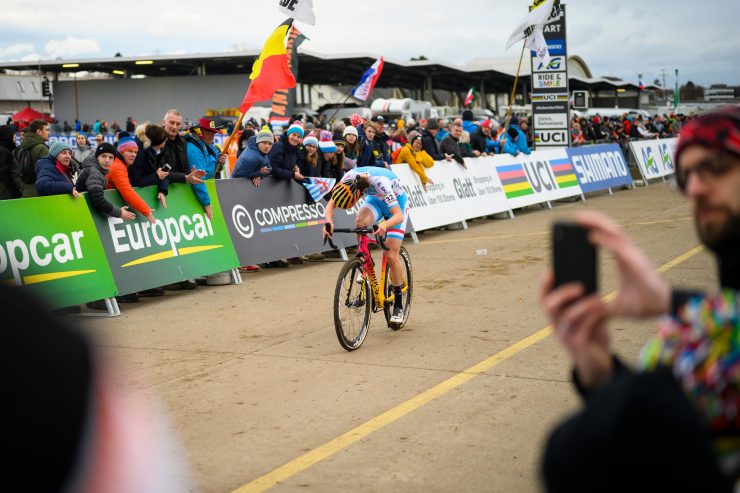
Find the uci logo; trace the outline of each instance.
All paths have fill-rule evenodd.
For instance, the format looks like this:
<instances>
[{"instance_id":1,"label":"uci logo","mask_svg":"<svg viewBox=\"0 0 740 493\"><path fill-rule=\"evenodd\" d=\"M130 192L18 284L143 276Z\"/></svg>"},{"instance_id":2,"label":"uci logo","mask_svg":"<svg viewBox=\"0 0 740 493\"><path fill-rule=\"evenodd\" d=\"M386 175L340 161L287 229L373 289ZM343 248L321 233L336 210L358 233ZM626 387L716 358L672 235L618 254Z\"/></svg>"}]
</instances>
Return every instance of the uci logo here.
<instances>
[{"instance_id":1,"label":"uci logo","mask_svg":"<svg viewBox=\"0 0 740 493\"><path fill-rule=\"evenodd\" d=\"M247 209L241 205L238 204L233 207L231 217L232 215L232 221L237 232L243 237L247 239L251 238L254 234L255 230L252 219Z\"/></svg>"},{"instance_id":2,"label":"uci logo","mask_svg":"<svg viewBox=\"0 0 740 493\"><path fill-rule=\"evenodd\" d=\"M558 58L553 58L549 63L546 68L548 70L559 70L561 66L561 60ZM537 70L541 70L545 69L544 63L540 63L537 69Z\"/></svg>"}]
</instances>

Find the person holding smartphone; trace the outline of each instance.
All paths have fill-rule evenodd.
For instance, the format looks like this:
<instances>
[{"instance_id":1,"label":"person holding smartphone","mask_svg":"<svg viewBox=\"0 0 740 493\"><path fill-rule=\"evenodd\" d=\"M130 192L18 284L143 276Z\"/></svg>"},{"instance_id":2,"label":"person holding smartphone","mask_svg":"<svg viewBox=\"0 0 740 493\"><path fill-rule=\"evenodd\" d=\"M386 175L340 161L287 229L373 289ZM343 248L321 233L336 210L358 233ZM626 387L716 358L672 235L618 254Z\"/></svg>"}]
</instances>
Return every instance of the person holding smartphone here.
<instances>
[{"instance_id":1,"label":"person holding smartphone","mask_svg":"<svg viewBox=\"0 0 740 493\"><path fill-rule=\"evenodd\" d=\"M136 127L136 136L135 141L138 147L138 151L135 161L129 168L129 178L132 185L136 187L143 187L156 185L158 189L158 198L163 207L166 207L166 198L168 194L171 166L167 162L163 150L166 144L167 136L163 128L159 125L145 123Z\"/></svg>"},{"instance_id":2,"label":"person holding smartphone","mask_svg":"<svg viewBox=\"0 0 740 493\"><path fill-rule=\"evenodd\" d=\"M543 461L544 478L548 491L633 491L638 484L645 491L731 491L740 476L740 106L692 119L681 131L675 157L677 186L687 199L701 241L718 260L720 291L716 295L674 289L657 273L647 257L610 218L598 212L585 212L575 217L578 224L587 230L588 240L616 258L620 283L615 300L607 306L596 293L585 295L582 282L567 282L555 288L552 273L541 283L540 302L552 322L555 334L572 358L575 387L585 399L585 409L558 426L549 438ZM608 320L615 317L644 318L663 315L657 333L644 348L640 360L640 372L632 371L614 355L609 344Z\"/></svg>"}]
</instances>

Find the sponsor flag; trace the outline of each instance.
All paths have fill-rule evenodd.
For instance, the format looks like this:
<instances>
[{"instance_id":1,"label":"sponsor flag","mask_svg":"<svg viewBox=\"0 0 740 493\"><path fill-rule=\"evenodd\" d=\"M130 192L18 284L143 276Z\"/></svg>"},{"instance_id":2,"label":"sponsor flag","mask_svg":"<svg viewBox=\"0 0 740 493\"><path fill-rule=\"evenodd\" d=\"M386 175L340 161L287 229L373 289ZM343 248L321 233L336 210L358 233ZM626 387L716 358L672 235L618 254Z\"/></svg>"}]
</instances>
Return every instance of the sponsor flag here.
<instances>
[{"instance_id":1,"label":"sponsor flag","mask_svg":"<svg viewBox=\"0 0 740 493\"><path fill-rule=\"evenodd\" d=\"M259 56L253 65L252 72L250 76L251 81L239 110L245 114L254 102L270 100L277 89L290 89L296 86L296 81L290 68L287 54L286 41L292 27L293 19L288 19L277 28L266 41Z\"/></svg>"},{"instance_id":2,"label":"sponsor flag","mask_svg":"<svg viewBox=\"0 0 740 493\"><path fill-rule=\"evenodd\" d=\"M551 60L549 53L548 46L543 34L542 29L536 29L532 36L527 37L525 43L526 47L533 51L543 67L548 67Z\"/></svg>"},{"instance_id":3,"label":"sponsor flag","mask_svg":"<svg viewBox=\"0 0 740 493\"><path fill-rule=\"evenodd\" d=\"M273 94L271 111L269 121L272 125L285 126L289 123L296 101L296 89L295 87L287 89L280 88ZM294 77L297 82L298 76L298 55L297 48L307 39L294 25L289 34L286 50L289 66L292 71Z\"/></svg>"},{"instance_id":4,"label":"sponsor flag","mask_svg":"<svg viewBox=\"0 0 740 493\"><path fill-rule=\"evenodd\" d=\"M313 0L279 0L279 10L286 15L298 21L308 23L306 24L315 25L315 16L313 10Z\"/></svg>"},{"instance_id":5,"label":"sponsor flag","mask_svg":"<svg viewBox=\"0 0 740 493\"><path fill-rule=\"evenodd\" d=\"M476 95L475 88L471 87L466 96L463 103L463 106L468 106L472 104L475 99Z\"/></svg>"},{"instance_id":6,"label":"sponsor flag","mask_svg":"<svg viewBox=\"0 0 740 493\"><path fill-rule=\"evenodd\" d=\"M674 109L674 114L677 110L677 109L679 102L679 85L678 81L679 75L679 70L675 68L675 80L674 99L674 103L673 101Z\"/></svg>"},{"instance_id":7,"label":"sponsor flag","mask_svg":"<svg viewBox=\"0 0 740 493\"><path fill-rule=\"evenodd\" d=\"M357 87L353 89L352 94L355 98L365 101L368 98L381 74L384 66L384 60L381 56L363 75L361 80Z\"/></svg>"},{"instance_id":8,"label":"sponsor flag","mask_svg":"<svg viewBox=\"0 0 740 493\"><path fill-rule=\"evenodd\" d=\"M529 14L522 19L513 31L506 45L507 50L517 42L531 36L537 29L541 30L543 26L547 23L552 13L556 0L541 0L535 2Z\"/></svg>"},{"instance_id":9,"label":"sponsor flag","mask_svg":"<svg viewBox=\"0 0 740 493\"><path fill-rule=\"evenodd\" d=\"M330 178L316 178L312 177L307 179L307 182L301 182L309 192L313 200L317 202L327 194L333 187L336 182L336 179Z\"/></svg>"}]
</instances>

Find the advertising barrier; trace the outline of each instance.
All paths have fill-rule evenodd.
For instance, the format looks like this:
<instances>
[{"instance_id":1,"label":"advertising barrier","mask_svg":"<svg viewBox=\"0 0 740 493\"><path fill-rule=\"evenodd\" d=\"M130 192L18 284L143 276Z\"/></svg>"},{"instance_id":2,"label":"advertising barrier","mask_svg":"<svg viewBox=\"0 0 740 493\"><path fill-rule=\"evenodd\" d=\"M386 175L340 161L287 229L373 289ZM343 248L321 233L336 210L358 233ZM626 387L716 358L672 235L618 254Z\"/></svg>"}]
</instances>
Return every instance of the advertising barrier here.
<instances>
[{"instance_id":1,"label":"advertising barrier","mask_svg":"<svg viewBox=\"0 0 740 493\"><path fill-rule=\"evenodd\" d=\"M632 141L629 143L632 152L637 162L646 185L648 180L668 176L675 173L673 160L678 139L676 138L660 139L637 141Z\"/></svg>"},{"instance_id":2,"label":"advertising barrier","mask_svg":"<svg viewBox=\"0 0 740 493\"><path fill-rule=\"evenodd\" d=\"M594 192L632 184L632 178L626 161L619 144L606 144L598 145L568 148L567 153L574 167L581 189L585 193Z\"/></svg>"},{"instance_id":3,"label":"advertising barrier","mask_svg":"<svg viewBox=\"0 0 740 493\"><path fill-rule=\"evenodd\" d=\"M153 224L137 213L136 220L128 221L103 215L91 208L94 221L119 293L126 294L232 269L238 267L238 261L223 218L213 179L206 182L212 203L213 219L208 219L203 207L197 200L189 185L170 184L166 209L156 200L157 186L137 189L139 194L153 210L157 222ZM105 194L106 199L119 207L126 205L116 190L107 190Z\"/></svg>"},{"instance_id":4,"label":"advertising barrier","mask_svg":"<svg viewBox=\"0 0 740 493\"><path fill-rule=\"evenodd\" d=\"M517 156L505 155L498 155L494 157L494 167L503 186L504 193L510 207L514 209L570 197L583 196L581 188L573 165L565 149L535 151L528 155L521 154Z\"/></svg>"},{"instance_id":5,"label":"advertising barrier","mask_svg":"<svg viewBox=\"0 0 740 493\"><path fill-rule=\"evenodd\" d=\"M0 230L0 283L22 286L47 301L51 308L59 308L113 296L116 291L112 275L85 200L72 198L71 194L27 199L0 201L0 215L2 226Z\"/></svg>"},{"instance_id":6,"label":"advertising barrier","mask_svg":"<svg viewBox=\"0 0 740 493\"><path fill-rule=\"evenodd\" d=\"M254 187L250 180L243 178L216 181L216 188L228 231L237 254L240 265L248 265L288 258L329 250L324 244L321 230L326 222L324 199L313 204L305 187L295 181L269 178L263 179L259 187ZM348 228L354 227L355 215L359 205L352 210L336 210L334 219L335 227ZM336 235L335 242L336 246L347 247L356 244L356 238L352 235Z\"/></svg>"}]
</instances>

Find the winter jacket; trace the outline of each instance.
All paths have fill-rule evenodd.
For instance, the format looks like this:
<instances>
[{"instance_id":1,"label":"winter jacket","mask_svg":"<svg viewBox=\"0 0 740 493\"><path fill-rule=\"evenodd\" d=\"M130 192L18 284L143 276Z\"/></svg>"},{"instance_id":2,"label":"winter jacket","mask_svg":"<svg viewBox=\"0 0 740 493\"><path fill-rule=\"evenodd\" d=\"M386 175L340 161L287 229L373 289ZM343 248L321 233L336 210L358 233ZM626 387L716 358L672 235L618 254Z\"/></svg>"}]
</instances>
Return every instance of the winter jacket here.
<instances>
[{"instance_id":1,"label":"winter jacket","mask_svg":"<svg viewBox=\"0 0 740 493\"><path fill-rule=\"evenodd\" d=\"M125 202L146 217L152 213L151 209L133 188L129 179L128 168L125 163L117 156L110 168L108 175L108 189L116 189L122 197Z\"/></svg>"},{"instance_id":2,"label":"winter jacket","mask_svg":"<svg viewBox=\"0 0 740 493\"><path fill-rule=\"evenodd\" d=\"M531 151L527 144L526 134L516 125L510 125L508 129L515 129L519 135L514 142L509 135L502 132L499 138L499 144L501 145L505 135L506 139L502 152L503 153L508 153L514 156L518 155L520 151L528 156L531 152Z\"/></svg>"},{"instance_id":3,"label":"winter jacket","mask_svg":"<svg viewBox=\"0 0 740 493\"><path fill-rule=\"evenodd\" d=\"M186 183L185 176L191 172L191 167L188 162L187 145L183 137L178 134L174 140L169 138L167 139L166 144L163 150L165 162L171 165L172 168L168 177L170 183Z\"/></svg>"},{"instance_id":4,"label":"winter jacket","mask_svg":"<svg viewBox=\"0 0 740 493\"><path fill-rule=\"evenodd\" d=\"M137 187L158 186L158 191L167 196L170 180L170 175L163 180L160 180L156 172L161 167L166 163L166 155L163 148L159 154L150 146L150 141L146 138L143 142L137 138L135 140L139 147L139 151L136 156L134 163L128 169L129 179L132 186Z\"/></svg>"},{"instance_id":5,"label":"winter jacket","mask_svg":"<svg viewBox=\"0 0 740 493\"><path fill-rule=\"evenodd\" d=\"M386 133L381 134L376 134L373 140L373 150L377 161L382 161L388 164L391 164L391 161L388 142L389 138Z\"/></svg>"},{"instance_id":6,"label":"winter jacket","mask_svg":"<svg viewBox=\"0 0 740 493\"><path fill-rule=\"evenodd\" d=\"M79 146L73 150L73 159L79 163L83 163L89 156L94 156L95 151L89 144L84 146Z\"/></svg>"},{"instance_id":7,"label":"winter jacket","mask_svg":"<svg viewBox=\"0 0 740 493\"><path fill-rule=\"evenodd\" d=\"M192 134L187 134L184 138L187 144L187 151L188 161L192 169L197 169L204 170L206 173L202 180L212 179L214 177L220 152L214 144L207 145L198 137ZM212 203L205 183L192 185L193 190L200 203L204 206L208 206Z\"/></svg>"},{"instance_id":8,"label":"winter jacket","mask_svg":"<svg viewBox=\"0 0 740 493\"><path fill-rule=\"evenodd\" d=\"M489 152L500 153L500 144L496 141L491 139L491 137L484 134L480 126L470 135L470 143L473 149L482 153Z\"/></svg>"},{"instance_id":9,"label":"winter jacket","mask_svg":"<svg viewBox=\"0 0 740 493\"><path fill-rule=\"evenodd\" d=\"M464 131L466 131L472 135L479 127L480 126L476 124L472 121L468 120L463 120L463 124L462 126Z\"/></svg>"},{"instance_id":10,"label":"winter jacket","mask_svg":"<svg viewBox=\"0 0 740 493\"><path fill-rule=\"evenodd\" d=\"M4 125L0 127L0 200L5 200L19 198L23 196L24 185L20 178L19 166L13 153L15 149L14 134L15 127L10 125Z\"/></svg>"},{"instance_id":11,"label":"winter jacket","mask_svg":"<svg viewBox=\"0 0 740 493\"><path fill-rule=\"evenodd\" d=\"M27 132L23 134L21 145L21 150L30 150L32 161L35 166L38 162L38 160L48 155L49 149L45 142L37 133ZM33 197L38 195L34 184L24 184L23 197Z\"/></svg>"},{"instance_id":12,"label":"winter jacket","mask_svg":"<svg viewBox=\"0 0 740 493\"><path fill-rule=\"evenodd\" d=\"M425 152L435 161L441 161L445 159L444 153L440 151L438 142L432 134L426 129L422 129L421 133L422 137L422 147Z\"/></svg>"},{"instance_id":13,"label":"winter jacket","mask_svg":"<svg viewBox=\"0 0 740 493\"><path fill-rule=\"evenodd\" d=\"M289 144L287 135L283 134L273 146L268 155L271 168L272 166L271 175L278 178L289 179L294 178L294 169L298 163L298 148Z\"/></svg>"},{"instance_id":14,"label":"winter jacket","mask_svg":"<svg viewBox=\"0 0 740 493\"><path fill-rule=\"evenodd\" d=\"M361 125L357 127L359 136L358 137L358 141L360 144L360 151L357 160L357 167L369 166L380 167L384 167L383 164L378 165L378 158L380 154L379 150L377 157L375 153L376 151L374 141L367 141L365 134L364 127Z\"/></svg>"},{"instance_id":15,"label":"winter jacket","mask_svg":"<svg viewBox=\"0 0 740 493\"><path fill-rule=\"evenodd\" d=\"M108 171L104 170L97 161L93 155L82 162L82 169L78 177L75 187L79 193L87 192L94 207L103 214L113 217L121 217L121 209L110 202L105 198L104 193L108 181L106 177Z\"/></svg>"},{"instance_id":16,"label":"winter jacket","mask_svg":"<svg viewBox=\"0 0 740 493\"><path fill-rule=\"evenodd\" d=\"M343 163L343 156L339 167L336 166L331 162L325 158L323 153L319 151L319 158L320 176L326 178L333 178L339 181L344 176Z\"/></svg>"},{"instance_id":17,"label":"winter jacket","mask_svg":"<svg viewBox=\"0 0 740 493\"><path fill-rule=\"evenodd\" d=\"M459 164L464 165L464 157L472 157L475 155L467 149L462 149L459 144L459 141L455 139L450 135L446 136L440 144L441 152L452 155L454 160L458 162Z\"/></svg>"},{"instance_id":18,"label":"winter jacket","mask_svg":"<svg viewBox=\"0 0 740 493\"><path fill-rule=\"evenodd\" d=\"M418 152L415 152L411 144L406 144L400 151L397 158L396 163L408 163L409 167L419 176L423 185L427 185L428 179L424 168L430 168L435 164L430 155L422 149Z\"/></svg>"},{"instance_id":19,"label":"winter jacket","mask_svg":"<svg viewBox=\"0 0 740 493\"><path fill-rule=\"evenodd\" d=\"M237 160L232 176L233 178L244 177L248 178L265 177L270 176L270 160L267 154L262 154L256 141L256 136L248 138L246 151L242 152ZM264 167L268 167L268 172L264 174L259 171Z\"/></svg>"},{"instance_id":20,"label":"winter jacket","mask_svg":"<svg viewBox=\"0 0 740 493\"><path fill-rule=\"evenodd\" d=\"M35 187L39 196L47 196L54 195L71 194L74 187L70 174L62 174L56 166L56 159L50 156L46 156L38 161L35 166L36 178ZM68 173L70 168L67 168Z\"/></svg>"}]
</instances>

